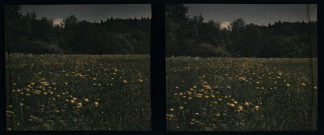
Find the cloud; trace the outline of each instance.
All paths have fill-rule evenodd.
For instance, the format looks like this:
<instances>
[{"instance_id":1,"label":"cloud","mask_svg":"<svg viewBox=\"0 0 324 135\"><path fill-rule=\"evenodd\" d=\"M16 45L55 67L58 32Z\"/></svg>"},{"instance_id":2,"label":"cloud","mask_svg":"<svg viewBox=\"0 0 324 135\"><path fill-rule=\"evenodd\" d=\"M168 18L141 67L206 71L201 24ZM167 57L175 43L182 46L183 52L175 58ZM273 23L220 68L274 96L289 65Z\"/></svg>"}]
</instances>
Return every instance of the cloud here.
<instances>
[{"instance_id":1,"label":"cloud","mask_svg":"<svg viewBox=\"0 0 324 135\"><path fill-rule=\"evenodd\" d=\"M232 22L226 21L222 22L220 25L221 29L224 29L229 27L231 23Z\"/></svg>"},{"instance_id":2,"label":"cloud","mask_svg":"<svg viewBox=\"0 0 324 135\"><path fill-rule=\"evenodd\" d=\"M59 25L60 27L61 23L63 23L63 19L59 18L53 20L53 25Z\"/></svg>"}]
</instances>

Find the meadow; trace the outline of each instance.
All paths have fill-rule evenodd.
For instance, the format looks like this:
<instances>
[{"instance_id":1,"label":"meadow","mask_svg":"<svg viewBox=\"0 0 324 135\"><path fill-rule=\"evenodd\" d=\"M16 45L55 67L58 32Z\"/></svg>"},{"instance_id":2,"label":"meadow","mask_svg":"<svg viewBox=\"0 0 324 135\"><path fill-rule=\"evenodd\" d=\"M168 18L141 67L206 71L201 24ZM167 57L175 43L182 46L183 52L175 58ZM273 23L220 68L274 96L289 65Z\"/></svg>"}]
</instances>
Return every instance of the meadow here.
<instances>
[{"instance_id":1,"label":"meadow","mask_svg":"<svg viewBox=\"0 0 324 135\"><path fill-rule=\"evenodd\" d=\"M151 129L151 112L150 89L150 55L40 55L6 54L6 128L10 131L37 131L52 130L59 131L100 130L146 131Z\"/></svg>"},{"instance_id":2,"label":"meadow","mask_svg":"<svg viewBox=\"0 0 324 135\"><path fill-rule=\"evenodd\" d=\"M166 59L166 104L167 130L170 131L302 131L316 130L317 126L318 105L317 58L303 58L209 58L171 57Z\"/></svg>"}]
</instances>

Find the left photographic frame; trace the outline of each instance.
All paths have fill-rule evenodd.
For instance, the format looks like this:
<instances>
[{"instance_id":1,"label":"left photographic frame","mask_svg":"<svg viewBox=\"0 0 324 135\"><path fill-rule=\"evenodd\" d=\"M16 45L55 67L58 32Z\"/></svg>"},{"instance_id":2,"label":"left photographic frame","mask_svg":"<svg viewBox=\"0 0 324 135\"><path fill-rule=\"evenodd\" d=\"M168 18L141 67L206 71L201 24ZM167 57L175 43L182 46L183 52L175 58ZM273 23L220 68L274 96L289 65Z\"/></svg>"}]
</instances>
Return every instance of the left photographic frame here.
<instances>
[{"instance_id":1,"label":"left photographic frame","mask_svg":"<svg viewBox=\"0 0 324 135\"><path fill-rule=\"evenodd\" d=\"M6 131L151 131L151 103L150 68L151 4L83 4L81 5L4 5L4 22L6 89Z\"/></svg>"}]
</instances>

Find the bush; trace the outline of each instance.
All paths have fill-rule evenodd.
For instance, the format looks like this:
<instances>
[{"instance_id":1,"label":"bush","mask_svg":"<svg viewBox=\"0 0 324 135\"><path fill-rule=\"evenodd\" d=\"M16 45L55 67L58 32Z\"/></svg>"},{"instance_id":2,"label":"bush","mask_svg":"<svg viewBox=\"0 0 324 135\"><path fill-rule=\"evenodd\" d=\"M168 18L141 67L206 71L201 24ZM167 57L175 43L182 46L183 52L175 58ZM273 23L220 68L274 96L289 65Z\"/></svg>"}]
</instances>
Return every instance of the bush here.
<instances>
[{"instance_id":1,"label":"bush","mask_svg":"<svg viewBox=\"0 0 324 135\"><path fill-rule=\"evenodd\" d=\"M28 44L27 45L25 49L23 49L27 51L24 53L28 53L43 54L50 54L48 53L60 54L64 53L64 51L56 45L52 44L48 44L48 43L42 41L36 40L37 41L32 41Z\"/></svg>"},{"instance_id":2,"label":"bush","mask_svg":"<svg viewBox=\"0 0 324 135\"><path fill-rule=\"evenodd\" d=\"M203 43L204 44L200 44L201 48L201 50L199 50L198 56L207 57L215 56L216 57L230 57L231 55L226 49L225 47L216 47L209 44Z\"/></svg>"}]
</instances>

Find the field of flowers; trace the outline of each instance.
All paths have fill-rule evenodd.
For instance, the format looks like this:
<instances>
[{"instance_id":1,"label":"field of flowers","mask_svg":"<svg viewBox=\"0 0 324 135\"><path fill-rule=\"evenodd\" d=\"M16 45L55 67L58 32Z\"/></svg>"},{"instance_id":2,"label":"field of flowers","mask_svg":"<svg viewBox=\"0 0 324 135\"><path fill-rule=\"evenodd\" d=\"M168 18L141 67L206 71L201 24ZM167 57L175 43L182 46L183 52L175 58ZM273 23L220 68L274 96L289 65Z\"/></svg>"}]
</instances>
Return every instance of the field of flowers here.
<instances>
[{"instance_id":1,"label":"field of flowers","mask_svg":"<svg viewBox=\"0 0 324 135\"><path fill-rule=\"evenodd\" d=\"M315 130L317 126L318 99L317 64L317 59L303 58L271 58L267 59L251 58L196 58L176 57L176 58L166 58L166 77L167 125L167 131L278 131Z\"/></svg>"},{"instance_id":2,"label":"field of flowers","mask_svg":"<svg viewBox=\"0 0 324 135\"><path fill-rule=\"evenodd\" d=\"M151 112L150 89L150 59L149 55L31 55L11 54L6 56L6 122L7 130L73 130L142 130L151 130Z\"/></svg>"}]
</instances>

